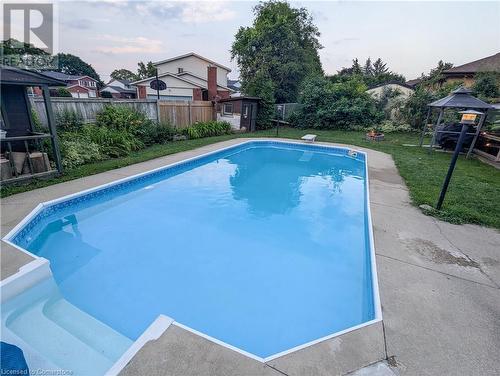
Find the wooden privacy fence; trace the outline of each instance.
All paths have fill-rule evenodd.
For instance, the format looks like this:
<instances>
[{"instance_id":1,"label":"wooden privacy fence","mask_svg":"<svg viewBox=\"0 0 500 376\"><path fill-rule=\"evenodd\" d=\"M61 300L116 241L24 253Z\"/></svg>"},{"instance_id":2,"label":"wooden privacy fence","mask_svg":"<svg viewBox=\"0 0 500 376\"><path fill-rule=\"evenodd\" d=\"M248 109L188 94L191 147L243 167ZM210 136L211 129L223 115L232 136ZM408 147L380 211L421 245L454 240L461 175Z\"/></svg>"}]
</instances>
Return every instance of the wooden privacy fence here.
<instances>
[{"instance_id":1,"label":"wooden privacy fence","mask_svg":"<svg viewBox=\"0 0 500 376\"><path fill-rule=\"evenodd\" d=\"M159 117L161 122L167 122L178 128L185 128L196 122L202 122L214 120L214 108L212 102L208 101L158 101Z\"/></svg>"}]
</instances>

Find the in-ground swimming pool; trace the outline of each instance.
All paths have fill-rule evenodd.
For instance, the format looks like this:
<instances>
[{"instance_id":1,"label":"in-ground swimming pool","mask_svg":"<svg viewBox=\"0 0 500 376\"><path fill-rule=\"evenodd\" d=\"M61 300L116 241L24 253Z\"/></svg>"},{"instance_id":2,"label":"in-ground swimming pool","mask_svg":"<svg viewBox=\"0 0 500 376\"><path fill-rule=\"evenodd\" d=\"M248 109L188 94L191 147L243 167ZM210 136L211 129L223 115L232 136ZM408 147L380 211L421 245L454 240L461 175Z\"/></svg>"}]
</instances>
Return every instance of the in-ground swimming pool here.
<instances>
[{"instance_id":1,"label":"in-ground swimming pool","mask_svg":"<svg viewBox=\"0 0 500 376\"><path fill-rule=\"evenodd\" d=\"M9 237L12 243L48 260L60 293L72 305L134 341L160 313L180 323L259 357L264 358L376 319L378 306L369 214L366 162L364 153L350 154L349 149L268 141L252 141L99 189L48 204Z\"/></svg>"}]
</instances>

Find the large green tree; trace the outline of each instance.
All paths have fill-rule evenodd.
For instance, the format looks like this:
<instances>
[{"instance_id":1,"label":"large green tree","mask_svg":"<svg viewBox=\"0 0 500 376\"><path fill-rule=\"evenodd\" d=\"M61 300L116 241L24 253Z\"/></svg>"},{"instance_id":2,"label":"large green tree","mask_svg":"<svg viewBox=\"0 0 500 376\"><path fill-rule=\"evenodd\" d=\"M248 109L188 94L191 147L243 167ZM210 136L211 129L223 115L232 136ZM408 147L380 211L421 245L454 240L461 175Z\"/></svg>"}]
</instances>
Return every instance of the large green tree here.
<instances>
[{"instance_id":1,"label":"large green tree","mask_svg":"<svg viewBox=\"0 0 500 376\"><path fill-rule=\"evenodd\" d=\"M373 64L370 56L362 67L360 64L358 58L353 59L352 66L343 68L336 75L328 77L334 82L344 82L351 79L354 76L361 80L369 87L371 87L389 82L398 82L405 83L405 78L403 75L390 71L385 62L381 58L377 58Z\"/></svg>"},{"instance_id":2,"label":"large green tree","mask_svg":"<svg viewBox=\"0 0 500 376\"><path fill-rule=\"evenodd\" d=\"M80 57L70 54L59 53L57 56L59 69L55 70L69 75L85 75L93 78L98 81L100 86L103 86L103 82L98 74L92 66L81 59Z\"/></svg>"},{"instance_id":3,"label":"large green tree","mask_svg":"<svg viewBox=\"0 0 500 376\"><path fill-rule=\"evenodd\" d=\"M134 81L138 80L138 76L134 73L129 70L125 69L116 69L110 74L111 78L119 80L125 80Z\"/></svg>"},{"instance_id":4,"label":"large green tree","mask_svg":"<svg viewBox=\"0 0 500 376\"><path fill-rule=\"evenodd\" d=\"M145 63L141 61L141 62L138 63L138 68L137 73L136 75L138 79L143 79L155 76L156 72L156 69L152 62L150 61L145 64Z\"/></svg>"},{"instance_id":5,"label":"large green tree","mask_svg":"<svg viewBox=\"0 0 500 376\"><path fill-rule=\"evenodd\" d=\"M277 102L292 102L297 101L299 86L307 76L323 74L318 52L321 47L318 38L320 34L309 12L304 8L293 8L286 1L272 1L259 3L254 9L255 18L252 26L239 28L231 49L232 57L238 63L243 92L247 92L248 88L257 86L254 82L257 76L266 75L270 80L272 85L266 85L267 89L272 86L274 91L273 96Z\"/></svg>"}]
</instances>

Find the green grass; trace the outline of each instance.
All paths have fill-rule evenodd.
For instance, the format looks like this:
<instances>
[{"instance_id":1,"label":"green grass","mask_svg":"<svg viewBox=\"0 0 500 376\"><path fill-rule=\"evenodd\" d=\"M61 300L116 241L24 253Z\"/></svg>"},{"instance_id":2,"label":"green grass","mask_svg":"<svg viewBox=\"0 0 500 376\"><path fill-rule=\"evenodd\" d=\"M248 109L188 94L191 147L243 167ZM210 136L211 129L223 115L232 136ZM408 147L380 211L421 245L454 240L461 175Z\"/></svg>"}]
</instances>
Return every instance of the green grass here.
<instances>
[{"instance_id":1,"label":"green grass","mask_svg":"<svg viewBox=\"0 0 500 376\"><path fill-rule=\"evenodd\" d=\"M418 144L418 134L387 134L385 141L376 143L365 141L363 132L327 131L315 130L311 131L288 128L282 128L279 137L299 138L306 133L318 134L318 141L345 143L375 149L392 155L401 175L409 188L412 201L415 205L426 204L435 206L451 157L449 153L434 152L430 155L425 148L403 146L403 144ZM500 171L477 160L460 157L453 176L442 210L428 213L444 220L454 223L473 223L500 228ZM249 134L224 136L174 142L163 145L158 145L133 153L126 157L98 162L67 171L63 176L48 180L38 180L28 185L2 187L1 195L2 197L102 172L178 152L237 137L275 137L275 130L270 130Z\"/></svg>"}]
</instances>

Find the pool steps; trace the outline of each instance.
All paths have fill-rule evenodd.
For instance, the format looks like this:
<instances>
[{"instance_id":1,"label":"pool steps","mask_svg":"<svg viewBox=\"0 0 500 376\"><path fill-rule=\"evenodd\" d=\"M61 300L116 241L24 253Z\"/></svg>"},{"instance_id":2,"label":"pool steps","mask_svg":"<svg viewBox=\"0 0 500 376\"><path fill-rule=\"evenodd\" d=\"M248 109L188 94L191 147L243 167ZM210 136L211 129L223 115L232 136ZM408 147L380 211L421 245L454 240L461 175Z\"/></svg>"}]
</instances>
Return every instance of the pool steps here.
<instances>
[{"instance_id":1,"label":"pool steps","mask_svg":"<svg viewBox=\"0 0 500 376\"><path fill-rule=\"evenodd\" d=\"M61 296L53 278L48 278L4 303L2 309L2 340L12 343L23 349L30 368L72 370L74 375L86 375L93 374L97 371L102 374L112 367L115 363L132 345L133 341L82 311L70 303Z\"/></svg>"}]
</instances>

